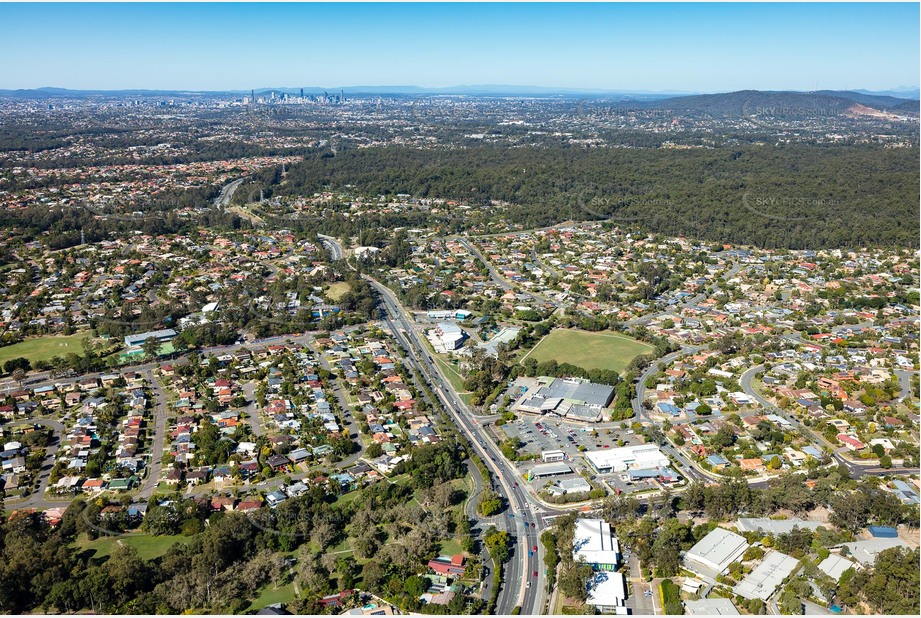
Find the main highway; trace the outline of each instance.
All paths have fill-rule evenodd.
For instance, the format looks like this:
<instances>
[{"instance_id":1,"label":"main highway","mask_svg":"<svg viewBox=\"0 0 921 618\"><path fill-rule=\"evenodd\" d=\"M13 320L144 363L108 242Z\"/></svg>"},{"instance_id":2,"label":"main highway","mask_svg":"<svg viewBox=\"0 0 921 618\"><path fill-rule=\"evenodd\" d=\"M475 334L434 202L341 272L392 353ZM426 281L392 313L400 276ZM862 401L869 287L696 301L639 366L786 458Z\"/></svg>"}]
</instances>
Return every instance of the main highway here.
<instances>
[{"instance_id":1,"label":"main highway","mask_svg":"<svg viewBox=\"0 0 921 618\"><path fill-rule=\"evenodd\" d=\"M517 471L504 457L498 447L486 434L480 424L472 420L473 414L450 387L414 328L412 319L391 290L370 276L362 275L379 293L382 300L383 320L394 337L406 351L412 361L428 381L442 406L491 472L493 479L492 488L503 497L507 507L494 525L499 529L505 529L512 538L511 557L507 563L495 610L496 614L510 615L517 605L523 615L545 613L546 583L542 558L544 551L538 537L544 526L543 516L560 514L566 512L533 503L517 480ZM344 252L340 243L331 236L319 236L334 260L343 259Z\"/></svg>"},{"instance_id":2,"label":"main highway","mask_svg":"<svg viewBox=\"0 0 921 618\"><path fill-rule=\"evenodd\" d=\"M539 541L543 515L563 513L531 503L525 491L516 480L517 472L503 457L496 444L482 433L482 427L472 420L473 415L450 388L413 327L411 319L391 290L370 277L363 277L380 293L385 314L383 319L394 336L406 350L432 385L433 391L448 414L469 440L473 449L483 460L494 476L494 487L506 501L508 509L504 515L505 527L513 538L512 556L505 567L505 574L496 609L496 614L510 614L519 605L521 614L538 614L544 612L545 590L544 568L542 561L543 549ZM538 546L538 551L529 553L533 546Z\"/></svg>"}]
</instances>

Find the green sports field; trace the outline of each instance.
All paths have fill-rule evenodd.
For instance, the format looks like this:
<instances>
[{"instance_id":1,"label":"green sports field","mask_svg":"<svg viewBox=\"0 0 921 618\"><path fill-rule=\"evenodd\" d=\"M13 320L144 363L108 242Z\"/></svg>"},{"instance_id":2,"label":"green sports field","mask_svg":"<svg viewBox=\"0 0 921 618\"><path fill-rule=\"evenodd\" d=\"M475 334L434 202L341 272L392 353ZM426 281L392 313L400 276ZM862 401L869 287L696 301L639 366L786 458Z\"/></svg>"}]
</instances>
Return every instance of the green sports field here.
<instances>
[{"instance_id":1,"label":"green sports field","mask_svg":"<svg viewBox=\"0 0 921 618\"><path fill-rule=\"evenodd\" d=\"M81 341L84 337L92 337L92 333L87 331L68 336L52 336L29 339L13 345L0 347L0 364L8 360L23 357L28 359L32 362L43 360L49 360L56 356L64 357L71 352L83 356L83 349Z\"/></svg>"},{"instance_id":2,"label":"green sports field","mask_svg":"<svg viewBox=\"0 0 921 618\"><path fill-rule=\"evenodd\" d=\"M521 360L533 358L540 362L554 360L559 363L568 363L587 369L612 369L618 372L623 372L632 359L641 354L654 352L653 346L616 333L597 333L575 330L559 329L553 331L545 337L527 354Z\"/></svg>"}]
</instances>

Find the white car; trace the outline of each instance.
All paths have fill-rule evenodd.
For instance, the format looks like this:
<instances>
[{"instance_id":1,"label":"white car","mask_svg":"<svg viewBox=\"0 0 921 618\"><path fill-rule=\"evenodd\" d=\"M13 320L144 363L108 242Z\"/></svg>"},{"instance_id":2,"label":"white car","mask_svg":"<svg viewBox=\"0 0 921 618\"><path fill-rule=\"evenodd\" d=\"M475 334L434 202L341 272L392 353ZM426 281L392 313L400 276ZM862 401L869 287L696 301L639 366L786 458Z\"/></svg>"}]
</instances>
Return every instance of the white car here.
<instances>
[{"instance_id":1,"label":"white car","mask_svg":"<svg viewBox=\"0 0 921 618\"><path fill-rule=\"evenodd\" d=\"M526 588L530 589L529 588L531 587L531 583L529 580L526 584Z\"/></svg>"}]
</instances>

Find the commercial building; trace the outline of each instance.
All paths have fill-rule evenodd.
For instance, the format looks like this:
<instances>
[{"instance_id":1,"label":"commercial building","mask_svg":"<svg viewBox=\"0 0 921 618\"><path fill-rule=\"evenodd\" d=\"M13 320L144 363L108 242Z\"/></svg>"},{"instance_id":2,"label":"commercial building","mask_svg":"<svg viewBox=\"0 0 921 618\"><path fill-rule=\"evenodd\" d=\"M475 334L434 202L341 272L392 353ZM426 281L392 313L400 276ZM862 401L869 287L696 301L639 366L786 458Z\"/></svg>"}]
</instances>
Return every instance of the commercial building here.
<instances>
[{"instance_id":1,"label":"commercial building","mask_svg":"<svg viewBox=\"0 0 921 618\"><path fill-rule=\"evenodd\" d=\"M718 615L741 615L729 598L708 598L699 600L689 600L684 602L687 615L711 616Z\"/></svg>"},{"instance_id":2,"label":"commercial building","mask_svg":"<svg viewBox=\"0 0 921 618\"><path fill-rule=\"evenodd\" d=\"M595 422L601 420L603 410L609 406L614 397L614 387L591 383L590 381L578 378L553 378L544 376L538 378L539 388L524 395L515 405L516 410L540 414L550 414L587 422Z\"/></svg>"},{"instance_id":3,"label":"commercial building","mask_svg":"<svg viewBox=\"0 0 921 618\"><path fill-rule=\"evenodd\" d=\"M124 346L129 347L140 346L150 338L154 338L161 343L165 343L171 340L177 336L177 332L172 329L160 329L162 330L151 331L124 336Z\"/></svg>"},{"instance_id":4,"label":"commercial building","mask_svg":"<svg viewBox=\"0 0 921 618\"><path fill-rule=\"evenodd\" d=\"M582 560L595 570L604 571L615 571L620 558L619 544L617 538L613 534L610 524L600 519L587 519L579 518L575 523L573 559L578 562Z\"/></svg>"},{"instance_id":5,"label":"commercial building","mask_svg":"<svg viewBox=\"0 0 921 618\"><path fill-rule=\"evenodd\" d=\"M593 606L600 612L604 613L627 614L625 604L627 596L624 574L616 572L599 572L594 574L587 584L588 595L586 603Z\"/></svg>"},{"instance_id":6,"label":"commercial building","mask_svg":"<svg viewBox=\"0 0 921 618\"><path fill-rule=\"evenodd\" d=\"M586 452L585 457L593 468L599 473L622 472L632 469L652 469L668 467L670 463L668 459L659 449L657 445L638 445Z\"/></svg>"},{"instance_id":7,"label":"commercial building","mask_svg":"<svg viewBox=\"0 0 921 618\"><path fill-rule=\"evenodd\" d=\"M701 575L712 579L726 571L730 563L739 559L749 547L748 543L744 537L723 528L716 528L693 546L684 556L684 564L690 570Z\"/></svg>"},{"instance_id":8,"label":"commercial building","mask_svg":"<svg viewBox=\"0 0 921 618\"><path fill-rule=\"evenodd\" d=\"M583 493L593 490L591 484L583 478L579 477L578 478L568 479L563 479L558 482L559 487L564 490L566 494Z\"/></svg>"},{"instance_id":9,"label":"commercial building","mask_svg":"<svg viewBox=\"0 0 921 618\"><path fill-rule=\"evenodd\" d=\"M681 480L681 476L670 467L647 469L632 469L627 471L627 477L630 482L634 482L646 479L654 479L664 484L674 484Z\"/></svg>"},{"instance_id":10,"label":"commercial building","mask_svg":"<svg viewBox=\"0 0 921 618\"><path fill-rule=\"evenodd\" d=\"M884 550L894 547L899 547L910 548L910 546L902 540L898 538L875 538L875 539L846 543L844 545L848 550L850 555L863 566L872 566L875 562L877 555Z\"/></svg>"},{"instance_id":11,"label":"commercial building","mask_svg":"<svg viewBox=\"0 0 921 618\"><path fill-rule=\"evenodd\" d=\"M747 576L733 588L733 592L747 599L752 600L757 598L766 601L776 590L786 578L794 572L798 565L798 560L792 557L772 549L764 557L761 563Z\"/></svg>"},{"instance_id":12,"label":"commercial building","mask_svg":"<svg viewBox=\"0 0 921 618\"><path fill-rule=\"evenodd\" d=\"M517 327L504 327L494 336L487 341L479 345L484 350L485 354L494 358L498 357L498 346L503 343L507 345L511 343L518 335L521 329Z\"/></svg>"},{"instance_id":13,"label":"commercial building","mask_svg":"<svg viewBox=\"0 0 921 618\"><path fill-rule=\"evenodd\" d=\"M565 474L572 472L571 466L563 463L548 463L534 466L528 473L529 478L535 478Z\"/></svg>"},{"instance_id":14,"label":"commercial building","mask_svg":"<svg viewBox=\"0 0 921 618\"><path fill-rule=\"evenodd\" d=\"M542 461L546 463L549 462L557 462L562 461L565 457L565 453L561 450L551 450L547 451L542 451Z\"/></svg>"},{"instance_id":15,"label":"commercial building","mask_svg":"<svg viewBox=\"0 0 921 618\"><path fill-rule=\"evenodd\" d=\"M739 518L736 526L739 532L759 532L772 535L787 534L793 531L794 528L805 529L813 531L824 526L818 522L805 521L797 518L779 520L764 518Z\"/></svg>"},{"instance_id":16,"label":"commercial building","mask_svg":"<svg viewBox=\"0 0 921 618\"><path fill-rule=\"evenodd\" d=\"M830 555L819 563L818 568L837 582L846 570L855 567L855 563L848 559L838 555Z\"/></svg>"},{"instance_id":17,"label":"commercial building","mask_svg":"<svg viewBox=\"0 0 921 618\"><path fill-rule=\"evenodd\" d=\"M463 329L455 324L442 322L437 324L434 331L439 341L445 350L455 350L461 347L467 336Z\"/></svg>"},{"instance_id":18,"label":"commercial building","mask_svg":"<svg viewBox=\"0 0 921 618\"><path fill-rule=\"evenodd\" d=\"M431 310L427 311L427 317L430 319L436 319L443 320L454 319L463 320L468 318L471 314L471 312L464 310L452 310Z\"/></svg>"}]
</instances>

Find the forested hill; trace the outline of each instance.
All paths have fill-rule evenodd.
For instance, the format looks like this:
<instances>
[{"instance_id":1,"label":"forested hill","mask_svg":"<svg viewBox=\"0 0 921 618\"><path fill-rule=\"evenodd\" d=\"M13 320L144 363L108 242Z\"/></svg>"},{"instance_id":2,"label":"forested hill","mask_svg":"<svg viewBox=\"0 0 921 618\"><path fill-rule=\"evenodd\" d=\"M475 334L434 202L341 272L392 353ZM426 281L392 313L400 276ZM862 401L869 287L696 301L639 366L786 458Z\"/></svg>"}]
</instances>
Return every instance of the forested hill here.
<instances>
[{"instance_id":1,"label":"forested hill","mask_svg":"<svg viewBox=\"0 0 921 618\"><path fill-rule=\"evenodd\" d=\"M856 106L863 106L882 111L918 112L919 101L880 95L871 95L847 91L820 91L813 93L760 91L749 90L729 93L675 97L639 105L657 109L667 109L674 113L690 113L722 118L738 118L754 116L793 118L824 118L843 115Z\"/></svg>"},{"instance_id":2,"label":"forested hill","mask_svg":"<svg viewBox=\"0 0 921 618\"><path fill-rule=\"evenodd\" d=\"M779 147L753 146L713 149L607 149L478 147L443 151L388 147L316 153L288 170L286 184L274 187L275 194L298 194L355 187L351 190L373 195L411 194L416 196L480 201L501 200L515 205L508 213L513 220L531 228L572 220L587 220L611 217L655 232L773 248L815 248L873 246L918 247L919 160L917 150L793 145Z\"/></svg>"}]
</instances>

